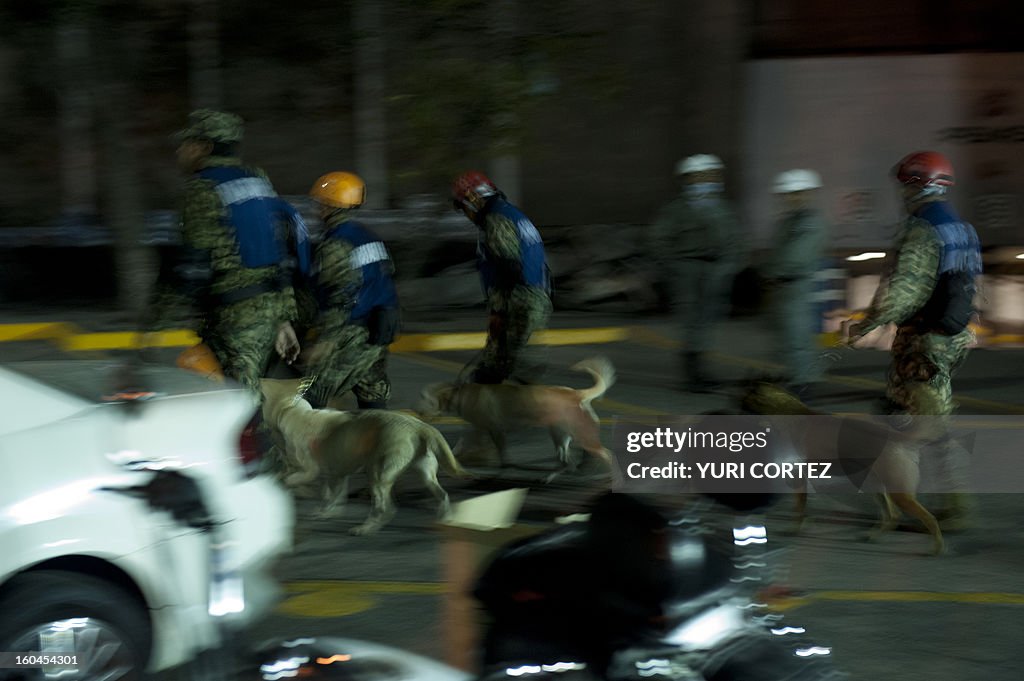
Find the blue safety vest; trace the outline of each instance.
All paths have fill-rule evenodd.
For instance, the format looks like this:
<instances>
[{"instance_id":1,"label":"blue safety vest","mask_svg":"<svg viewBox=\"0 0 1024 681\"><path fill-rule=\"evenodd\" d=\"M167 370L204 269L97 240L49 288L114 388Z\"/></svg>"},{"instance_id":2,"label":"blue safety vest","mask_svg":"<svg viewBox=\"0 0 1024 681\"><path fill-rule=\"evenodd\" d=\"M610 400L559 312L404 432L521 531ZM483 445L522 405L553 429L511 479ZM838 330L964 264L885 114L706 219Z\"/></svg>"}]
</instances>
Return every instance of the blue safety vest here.
<instances>
[{"instance_id":1,"label":"blue safety vest","mask_svg":"<svg viewBox=\"0 0 1024 681\"><path fill-rule=\"evenodd\" d=\"M214 183L214 187L226 209L225 227L232 231L238 243L240 257L244 267L253 268L287 265L288 252L293 251L299 271L308 275L311 260L308 233L300 215L294 207L279 197L268 180L237 166L208 167L198 172L198 176Z\"/></svg>"},{"instance_id":2,"label":"blue safety vest","mask_svg":"<svg viewBox=\"0 0 1024 681\"><path fill-rule=\"evenodd\" d=\"M932 225L940 246L940 260L937 273L938 279L933 295L915 316L913 322L924 330L953 335L964 330L975 312L974 301L977 291L977 279L982 271L982 262L980 240L973 226L969 223L962 221L947 202L933 202L928 205L916 216Z\"/></svg>"},{"instance_id":3,"label":"blue safety vest","mask_svg":"<svg viewBox=\"0 0 1024 681\"><path fill-rule=\"evenodd\" d=\"M392 263L385 245L375 234L357 222L346 221L331 229L324 238L344 240L352 246L350 264L352 268L361 270L362 284L356 296L356 303L350 314L351 321L362 321L368 319L372 311L377 308L387 308L396 309L398 305L398 298L392 275Z\"/></svg>"},{"instance_id":4,"label":"blue safety vest","mask_svg":"<svg viewBox=\"0 0 1024 681\"><path fill-rule=\"evenodd\" d=\"M540 233L527 216L510 203L498 196L485 208L486 214L498 214L510 220L516 226L522 260L521 282L514 282L541 289L550 294L550 272L546 260L544 246ZM497 273L493 260L489 255L485 242L486 236L482 229L478 238L477 251L478 267L484 289L488 292L498 286ZM512 282L500 282L507 285ZM482 215L480 220L486 219Z\"/></svg>"}]
</instances>

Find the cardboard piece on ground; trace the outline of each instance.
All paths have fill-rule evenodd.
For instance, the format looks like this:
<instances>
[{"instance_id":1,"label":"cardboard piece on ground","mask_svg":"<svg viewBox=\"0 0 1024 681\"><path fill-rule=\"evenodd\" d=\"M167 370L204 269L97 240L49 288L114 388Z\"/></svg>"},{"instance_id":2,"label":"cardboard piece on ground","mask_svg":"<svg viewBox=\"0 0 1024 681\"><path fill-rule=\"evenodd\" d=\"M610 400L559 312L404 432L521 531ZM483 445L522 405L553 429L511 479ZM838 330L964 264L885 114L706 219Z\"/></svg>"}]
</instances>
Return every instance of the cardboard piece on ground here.
<instances>
[{"instance_id":1,"label":"cardboard piece on ground","mask_svg":"<svg viewBox=\"0 0 1024 681\"><path fill-rule=\"evenodd\" d=\"M449 526L482 531L511 528L524 505L528 488L515 488L481 496L453 504L451 515L442 523Z\"/></svg>"}]
</instances>

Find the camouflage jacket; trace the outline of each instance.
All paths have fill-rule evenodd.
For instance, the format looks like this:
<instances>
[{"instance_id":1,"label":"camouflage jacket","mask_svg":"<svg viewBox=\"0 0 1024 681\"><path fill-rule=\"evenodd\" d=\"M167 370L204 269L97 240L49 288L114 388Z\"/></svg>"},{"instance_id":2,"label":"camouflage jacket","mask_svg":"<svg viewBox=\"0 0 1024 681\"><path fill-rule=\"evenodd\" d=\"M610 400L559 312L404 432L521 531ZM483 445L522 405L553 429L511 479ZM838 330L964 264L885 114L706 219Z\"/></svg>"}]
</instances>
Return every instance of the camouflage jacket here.
<instances>
[{"instance_id":1,"label":"camouflage jacket","mask_svg":"<svg viewBox=\"0 0 1024 681\"><path fill-rule=\"evenodd\" d=\"M281 274L279 267L246 268L242 263L236 238L224 225L226 209L212 182L194 175L186 181L181 210L181 226L182 248L176 261L162 265L144 325L148 331L163 329L174 323L174 313L184 306L197 307L206 319L215 314L215 297L256 285L266 284L272 288L280 286ZM293 287L286 286L278 292L268 295L267 313L277 321L293 321L297 316ZM205 273L202 284L190 286L181 276L182 255L192 262L190 267ZM237 158L209 157L202 168L217 166L242 166ZM249 171L262 177L267 177L261 169L249 167Z\"/></svg>"},{"instance_id":2,"label":"camouflage jacket","mask_svg":"<svg viewBox=\"0 0 1024 681\"><path fill-rule=\"evenodd\" d=\"M828 237L828 228L823 218L817 211L800 211L787 214L778 224L773 243L774 247L773 253L764 273L769 279L785 280L811 279L820 268Z\"/></svg>"},{"instance_id":3,"label":"camouflage jacket","mask_svg":"<svg viewBox=\"0 0 1024 681\"><path fill-rule=\"evenodd\" d=\"M326 340L340 338L350 321L350 314L356 302L362 282L362 269L352 266L352 245L343 239L331 238L322 238L316 247L314 256L315 290L309 293L316 302L316 317L312 324L318 328L320 338ZM348 214L344 212L337 212L326 221L325 232L331 230L349 219Z\"/></svg>"},{"instance_id":4,"label":"camouflage jacket","mask_svg":"<svg viewBox=\"0 0 1024 681\"><path fill-rule=\"evenodd\" d=\"M488 212L484 217L481 225L483 246L487 249L488 257L494 260L496 268L517 271L522 270L522 258L521 245L516 225L507 217L495 212ZM511 306L541 309L551 304L549 295L540 288L519 283L510 290L496 287L488 292L488 303L491 309L506 309ZM499 280L510 281L521 280L521 276L500 276Z\"/></svg>"},{"instance_id":5,"label":"camouflage jacket","mask_svg":"<svg viewBox=\"0 0 1024 681\"><path fill-rule=\"evenodd\" d=\"M862 326L863 333L890 323L902 324L912 318L930 298L936 286L941 252L940 243L931 224L918 218L910 217L906 222L896 243L895 260L883 282L876 293Z\"/></svg>"}]
</instances>

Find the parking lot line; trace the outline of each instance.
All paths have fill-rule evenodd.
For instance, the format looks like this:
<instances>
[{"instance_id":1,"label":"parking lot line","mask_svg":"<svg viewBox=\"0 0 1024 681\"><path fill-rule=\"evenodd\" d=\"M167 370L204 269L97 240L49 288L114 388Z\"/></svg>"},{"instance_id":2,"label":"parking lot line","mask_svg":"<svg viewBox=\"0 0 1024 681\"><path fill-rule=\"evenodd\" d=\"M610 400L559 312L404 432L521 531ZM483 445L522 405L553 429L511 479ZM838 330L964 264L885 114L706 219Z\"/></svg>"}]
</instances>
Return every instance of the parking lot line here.
<instances>
[{"instance_id":1,"label":"parking lot line","mask_svg":"<svg viewBox=\"0 0 1024 681\"><path fill-rule=\"evenodd\" d=\"M918 591L868 591L846 590L823 590L796 597L783 599L772 604L773 609L781 611L793 610L813 603L831 601L905 603L961 603L995 605L1024 605L1024 594L1000 592L940 592Z\"/></svg>"}]
</instances>

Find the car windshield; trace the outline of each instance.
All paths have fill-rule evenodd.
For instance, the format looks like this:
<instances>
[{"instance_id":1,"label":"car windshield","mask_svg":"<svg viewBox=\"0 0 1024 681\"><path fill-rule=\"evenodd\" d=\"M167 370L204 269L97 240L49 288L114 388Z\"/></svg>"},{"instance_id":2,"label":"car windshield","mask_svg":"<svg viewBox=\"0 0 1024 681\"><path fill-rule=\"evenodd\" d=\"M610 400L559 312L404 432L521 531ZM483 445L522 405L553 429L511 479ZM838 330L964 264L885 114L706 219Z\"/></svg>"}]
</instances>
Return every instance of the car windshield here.
<instances>
[{"instance_id":1,"label":"car windshield","mask_svg":"<svg viewBox=\"0 0 1024 681\"><path fill-rule=\"evenodd\" d=\"M218 383L192 373L168 367L147 365L131 367L122 362L94 360L42 361L4 364L4 368L23 374L52 387L92 402L119 401L133 397L149 397L217 391L235 388L234 383Z\"/></svg>"}]
</instances>

